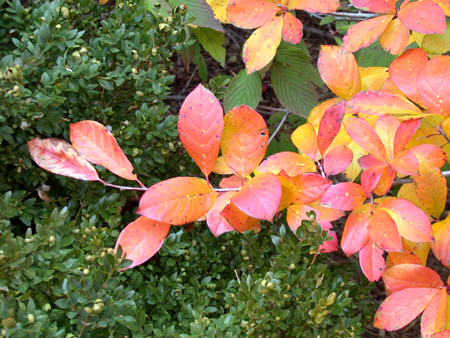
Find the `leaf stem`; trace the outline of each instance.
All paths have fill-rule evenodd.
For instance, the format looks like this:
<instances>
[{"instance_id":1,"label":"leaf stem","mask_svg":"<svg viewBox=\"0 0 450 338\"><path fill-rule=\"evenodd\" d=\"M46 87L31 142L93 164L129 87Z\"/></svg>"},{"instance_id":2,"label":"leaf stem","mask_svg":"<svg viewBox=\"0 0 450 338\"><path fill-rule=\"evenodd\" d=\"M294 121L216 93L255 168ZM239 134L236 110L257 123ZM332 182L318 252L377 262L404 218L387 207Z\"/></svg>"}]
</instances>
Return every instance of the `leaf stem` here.
<instances>
[{"instance_id":1,"label":"leaf stem","mask_svg":"<svg viewBox=\"0 0 450 338\"><path fill-rule=\"evenodd\" d=\"M340 17L358 18L365 19L373 18L379 16L380 16L380 14L374 13L367 13L357 12L359 13L351 12L333 12L329 15Z\"/></svg>"},{"instance_id":2,"label":"leaf stem","mask_svg":"<svg viewBox=\"0 0 450 338\"><path fill-rule=\"evenodd\" d=\"M123 186L112 184L110 184L106 182L101 179L98 180L105 185L105 186L115 188L122 190L129 190L142 191L146 191L149 189L142 184L142 183L137 180L141 185L143 187L135 187Z\"/></svg>"},{"instance_id":3,"label":"leaf stem","mask_svg":"<svg viewBox=\"0 0 450 338\"><path fill-rule=\"evenodd\" d=\"M268 141L268 144L270 144L273 139L274 139L276 135L279 131L286 120L287 118L290 113L286 110L285 111L284 109L285 113L282 119L274 132L270 137Z\"/></svg>"},{"instance_id":4,"label":"leaf stem","mask_svg":"<svg viewBox=\"0 0 450 338\"><path fill-rule=\"evenodd\" d=\"M408 178L404 179L400 179L394 180L394 181L392 185L398 185L410 183L412 183L415 181L411 178ZM443 171L441 172L444 177L449 177L450 175L450 171Z\"/></svg>"},{"instance_id":5,"label":"leaf stem","mask_svg":"<svg viewBox=\"0 0 450 338\"><path fill-rule=\"evenodd\" d=\"M239 191L242 189L240 188L213 188L212 190L214 191L221 192L235 191Z\"/></svg>"}]
</instances>

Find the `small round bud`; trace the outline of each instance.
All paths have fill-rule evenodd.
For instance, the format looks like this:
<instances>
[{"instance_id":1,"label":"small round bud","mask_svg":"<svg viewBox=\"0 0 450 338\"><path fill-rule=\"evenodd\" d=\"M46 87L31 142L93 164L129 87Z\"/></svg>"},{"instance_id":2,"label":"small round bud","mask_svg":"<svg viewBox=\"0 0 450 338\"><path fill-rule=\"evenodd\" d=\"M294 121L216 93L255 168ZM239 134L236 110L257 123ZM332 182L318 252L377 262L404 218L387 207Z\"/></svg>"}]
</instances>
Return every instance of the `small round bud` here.
<instances>
[{"instance_id":1,"label":"small round bud","mask_svg":"<svg viewBox=\"0 0 450 338\"><path fill-rule=\"evenodd\" d=\"M72 53L72 57L77 61L81 58L81 56L79 52L77 51L76 51Z\"/></svg>"},{"instance_id":2,"label":"small round bud","mask_svg":"<svg viewBox=\"0 0 450 338\"><path fill-rule=\"evenodd\" d=\"M90 272L90 270L86 268L84 270L83 268L83 273L84 275L88 275Z\"/></svg>"},{"instance_id":3,"label":"small round bud","mask_svg":"<svg viewBox=\"0 0 450 338\"><path fill-rule=\"evenodd\" d=\"M145 94L141 91L136 91L136 95L140 97L143 97Z\"/></svg>"},{"instance_id":4,"label":"small round bud","mask_svg":"<svg viewBox=\"0 0 450 338\"><path fill-rule=\"evenodd\" d=\"M93 308L89 307L84 307L84 311L89 315L91 315L93 312Z\"/></svg>"},{"instance_id":5,"label":"small round bud","mask_svg":"<svg viewBox=\"0 0 450 338\"><path fill-rule=\"evenodd\" d=\"M49 239L49 243L53 243L56 239L55 236L50 236Z\"/></svg>"},{"instance_id":6,"label":"small round bud","mask_svg":"<svg viewBox=\"0 0 450 338\"><path fill-rule=\"evenodd\" d=\"M103 307L98 304L94 304L93 308L91 309L96 313L100 313L103 309Z\"/></svg>"},{"instance_id":7,"label":"small round bud","mask_svg":"<svg viewBox=\"0 0 450 338\"><path fill-rule=\"evenodd\" d=\"M31 324L35 322L35 315L33 314L28 314L27 319L28 319L28 323L32 323Z\"/></svg>"},{"instance_id":8,"label":"small round bud","mask_svg":"<svg viewBox=\"0 0 450 338\"><path fill-rule=\"evenodd\" d=\"M68 8L66 7L62 7L61 10L61 14L64 19L66 19L70 16L70 12Z\"/></svg>"},{"instance_id":9,"label":"small round bud","mask_svg":"<svg viewBox=\"0 0 450 338\"><path fill-rule=\"evenodd\" d=\"M267 288L272 289L274 286L273 282L269 282L268 284L267 282Z\"/></svg>"}]
</instances>

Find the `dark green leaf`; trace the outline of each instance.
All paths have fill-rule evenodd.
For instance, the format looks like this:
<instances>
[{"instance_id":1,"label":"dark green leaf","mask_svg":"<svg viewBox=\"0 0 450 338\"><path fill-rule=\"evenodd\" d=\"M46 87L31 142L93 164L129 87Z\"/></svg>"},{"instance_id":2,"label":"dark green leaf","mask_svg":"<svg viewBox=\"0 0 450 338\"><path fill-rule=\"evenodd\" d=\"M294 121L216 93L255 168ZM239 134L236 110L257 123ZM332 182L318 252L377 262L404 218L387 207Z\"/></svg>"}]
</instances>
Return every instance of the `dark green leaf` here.
<instances>
[{"instance_id":1,"label":"dark green leaf","mask_svg":"<svg viewBox=\"0 0 450 338\"><path fill-rule=\"evenodd\" d=\"M245 69L240 71L237 76L233 78L229 85L228 89L224 97L224 109L226 113L233 108L242 104L245 104L251 108L255 109L259 103L261 98L262 86L261 81L259 75L255 72L248 75Z\"/></svg>"}]
</instances>

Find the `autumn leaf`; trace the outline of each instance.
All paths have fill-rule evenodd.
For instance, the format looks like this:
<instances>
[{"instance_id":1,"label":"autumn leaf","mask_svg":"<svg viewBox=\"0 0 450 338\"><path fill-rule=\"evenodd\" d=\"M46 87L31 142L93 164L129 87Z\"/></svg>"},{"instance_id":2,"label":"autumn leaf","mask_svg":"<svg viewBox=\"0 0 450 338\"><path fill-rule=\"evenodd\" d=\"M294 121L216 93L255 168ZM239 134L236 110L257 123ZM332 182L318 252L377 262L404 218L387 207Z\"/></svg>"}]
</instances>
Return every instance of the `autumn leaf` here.
<instances>
[{"instance_id":1,"label":"autumn leaf","mask_svg":"<svg viewBox=\"0 0 450 338\"><path fill-rule=\"evenodd\" d=\"M265 154L268 142L268 130L265 122L262 116L246 105L242 105L232 109L225 115L224 122L225 125L221 141L222 153L227 166L242 177L246 177L249 174L254 171L263 159Z\"/></svg>"},{"instance_id":2,"label":"autumn leaf","mask_svg":"<svg viewBox=\"0 0 450 338\"><path fill-rule=\"evenodd\" d=\"M294 44L298 44L301 40L303 35L303 25L300 20L295 17L290 12L286 12L284 16L283 26L281 34L284 41L288 43Z\"/></svg>"},{"instance_id":3,"label":"autumn leaf","mask_svg":"<svg viewBox=\"0 0 450 338\"><path fill-rule=\"evenodd\" d=\"M390 52L391 54L395 55L399 54L408 46L410 37L410 30L398 19L393 19L389 24L385 30L380 37L380 44L383 49Z\"/></svg>"},{"instance_id":4,"label":"autumn leaf","mask_svg":"<svg viewBox=\"0 0 450 338\"><path fill-rule=\"evenodd\" d=\"M236 206L230 202L222 211L220 214L234 229L242 233L242 232L249 231L254 228L259 224L259 220L252 217L242 211Z\"/></svg>"},{"instance_id":5,"label":"autumn leaf","mask_svg":"<svg viewBox=\"0 0 450 338\"><path fill-rule=\"evenodd\" d=\"M251 217L271 221L278 210L280 204L282 189L281 184L276 175L269 172L259 174L245 183L238 193L231 198L231 202L242 211Z\"/></svg>"},{"instance_id":6,"label":"autumn leaf","mask_svg":"<svg viewBox=\"0 0 450 338\"><path fill-rule=\"evenodd\" d=\"M308 157L293 152L289 152L281 152L270 156L259 165L256 171L263 172L271 172L277 175L280 171L284 170L287 175L293 177L309 172L316 172L316 167L313 161Z\"/></svg>"},{"instance_id":7,"label":"autumn leaf","mask_svg":"<svg viewBox=\"0 0 450 338\"><path fill-rule=\"evenodd\" d=\"M85 120L70 125L70 139L73 146L78 152L82 154L92 163L104 166L106 168L120 177L130 180L136 180L136 175L132 173L133 167L117 143L117 142L110 132L102 125L98 122Z\"/></svg>"},{"instance_id":8,"label":"autumn leaf","mask_svg":"<svg viewBox=\"0 0 450 338\"><path fill-rule=\"evenodd\" d=\"M293 178L293 180L297 188L297 191L295 196L294 203L299 204L307 204L319 200L323 195L330 187L333 182L317 174L311 173L307 173Z\"/></svg>"},{"instance_id":9,"label":"autumn leaf","mask_svg":"<svg viewBox=\"0 0 450 338\"><path fill-rule=\"evenodd\" d=\"M352 162L353 158L353 152L347 146L343 145L344 146L339 146L332 149L328 151L323 160L323 165L324 171L326 175L336 175L341 173L349 167Z\"/></svg>"},{"instance_id":10,"label":"autumn leaf","mask_svg":"<svg viewBox=\"0 0 450 338\"><path fill-rule=\"evenodd\" d=\"M205 181L201 179L192 177L177 177L171 179L165 180L150 187L141 198L137 213L148 218L173 225L182 225L192 222L205 215L214 204L218 194L210 188L212 187Z\"/></svg>"},{"instance_id":11,"label":"autumn leaf","mask_svg":"<svg viewBox=\"0 0 450 338\"><path fill-rule=\"evenodd\" d=\"M264 24L273 18L279 10L278 6L274 2L267 0L233 0L228 2L227 11L227 17L232 24L238 27L246 29L254 29Z\"/></svg>"},{"instance_id":12,"label":"autumn leaf","mask_svg":"<svg viewBox=\"0 0 450 338\"><path fill-rule=\"evenodd\" d=\"M245 181L244 180L244 179L237 175L232 175L232 176L224 178L219 182L219 187L223 189L230 189L239 188L243 186Z\"/></svg>"},{"instance_id":13,"label":"autumn leaf","mask_svg":"<svg viewBox=\"0 0 450 338\"><path fill-rule=\"evenodd\" d=\"M278 212L283 210L293 203L294 200L297 192L297 188L294 181L292 177L291 177L283 170L281 170L277 175L277 177L280 182L282 188L282 192L280 204L278 210Z\"/></svg>"},{"instance_id":14,"label":"autumn leaf","mask_svg":"<svg viewBox=\"0 0 450 338\"><path fill-rule=\"evenodd\" d=\"M436 294L428 305L423 313L421 323L421 332L423 338L431 338L433 333L439 332L444 330L445 326L446 319L447 301L448 296L445 287Z\"/></svg>"},{"instance_id":15,"label":"autumn leaf","mask_svg":"<svg viewBox=\"0 0 450 338\"><path fill-rule=\"evenodd\" d=\"M221 214L223 210L230 202L231 197L235 195L237 191L228 191L218 196L215 203L212 208L208 211L206 220L209 228L211 232L216 237L220 236L221 234L235 230Z\"/></svg>"},{"instance_id":16,"label":"autumn leaf","mask_svg":"<svg viewBox=\"0 0 450 338\"><path fill-rule=\"evenodd\" d=\"M318 131L317 138L317 146L323 158L330 145L335 138L338 134L341 128L342 123L346 109L346 101L344 100L339 103L327 109L324 114L321 120Z\"/></svg>"},{"instance_id":17,"label":"autumn leaf","mask_svg":"<svg viewBox=\"0 0 450 338\"><path fill-rule=\"evenodd\" d=\"M303 10L308 12L317 13L330 13L338 10L340 6L340 0L319 0L321 1L315 0L289 0L288 7L290 10L295 9Z\"/></svg>"},{"instance_id":18,"label":"autumn leaf","mask_svg":"<svg viewBox=\"0 0 450 338\"><path fill-rule=\"evenodd\" d=\"M224 126L223 115L223 110L219 102L211 92L199 84L186 98L180 110L178 125L178 131L180 139L187 152L199 167L202 172L208 180L208 176L212 171L216 163L220 148L220 140Z\"/></svg>"},{"instance_id":19,"label":"autumn leaf","mask_svg":"<svg viewBox=\"0 0 450 338\"><path fill-rule=\"evenodd\" d=\"M433 252L437 259L441 261L446 267L450 268L450 217L448 217L444 220L433 224L433 232L435 236L435 240L434 243L431 243L431 248Z\"/></svg>"},{"instance_id":20,"label":"autumn leaf","mask_svg":"<svg viewBox=\"0 0 450 338\"><path fill-rule=\"evenodd\" d=\"M357 118L349 118L344 121L344 125L347 132L354 141L359 145L366 151L374 156L379 159L384 159L386 152L385 148L381 140L375 131L368 123L361 119Z\"/></svg>"},{"instance_id":21,"label":"autumn leaf","mask_svg":"<svg viewBox=\"0 0 450 338\"><path fill-rule=\"evenodd\" d=\"M402 174L407 175L416 175L418 170L419 164L417 159L412 151L408 149L406 149L395 157L392 161L389 162L390 166L396 171Z\"/></svg>"},{"instance_id":22,"label":"autumn leaf","mask_svg":"<svg viewBox=\"0 0 450 338\"><path fill-rule=\"evenodd\" d=\"M373 0L352 0L353 5L358 8L371 12L380 13L388 13L396 10L395 5L397 1L398 0L387 0L383 1Z\"/></svg>"},{"instance_id":23,"label":"autumn leaf","mask_svg":"<svg viewBox=\"0 0 450 338\"><path fill-rule=\"evenodd\" d=\"M342 182L337 184L330 187L321 198L320 203L328 207L345 211L351 211L358 208L363 204L366 199L366 197L360 185L355 183L347 182Z\"/></svg>"},{"instance_id":24,"label":"autumn leaf","mask_svg":"<svg viewBox=\"0 0 450 338\"><path fill-rule=\"evenodd\" d=\"M409 3L398 11L398 19L408 28L416 32L426 34L441 34L445 33L446 27L445 13L439 5L430 0L424 0L416 2L411 2Z\"/></svg>"},{"instance_id":25,"label":"autumn leaf","mask_svg":"<svg viewBox=\"0 0 450 338\"><path fill-rule=\"evenodd\" d=\"M399 126L396 131L393 143L393 158L397 157L400 152L402 152L404 148L412 137L419 127L421 122L419 119L410 119L412 120L403 121ZM417 157L414 151L413 152L417 159Z\"/></svg>"},{"instance_id":26,"label":"autumn leaf","mask_svg":"<svg viewBox=\"0 0 450 338\"><path fill-rule=\"evenodd\" d=\"M357 63L353 54L343 54L342 48L337 46L321 46L318 62L318 67L320 75L331 91L341 98L345 99L349 99L361 90L361 81Z\"/></svg>"},{"instance_id":27,"label":"autumn leaf","mask_svg":"<svg viewBox=\"0 0 450 338\"><path fill-rule=\"evenodd\" d=\"M360 207L352 211L352 213L347 218L341 240L341 247L344 252L348 257L359 251L368 243L369 239L369 234L368 230L369 220L373 211L373 207L372 204L365 204Z\"/></svg>"},{"instance_id":28,"label":"autumn leaf","mask_svg":"<svg viewBox=\"0 0 450 338\"><path fill-rule=\"evenodd\" d=\"M380 279L386 267L384 258L383 257L383 250L377 246L369 240L367 244L359 251L359 259L361 268L364 274L370 282L376 281Z\"/></svg>"},{"instance_id":29,"label":"autumn leaf","mask_svg":"<svg viewBox=\"0 0 450 338\"><path fill-rule=\"evenodd\" d=\"M119 246L121 246L123 254L125 254L127 259L132 260L132 264L124 269L129 269L136 266L141 265L157 253L161 247L170 229L170 225L168 224L149 219L142 216L125 227L120 234L117 240L115 248L117 250Z\"/></svg>"},{"instance_id":30,"label":"autumn leaf","mask_svg":"<svg viewBox=\"0 0 450 338\"><path fill-rule=\"evenodd\" d=\"M381 209L382 210L376 210L370 219L368 227L370 240L376 245L384 250L398 252L402 251L402 247L401 238L398 231L394 220L390 216L387 212Z\"/></svg>"},{"instance_id":31,"label":"autumn leaf","mask_svg":"<svg viewBox=\"0 0 450 338\"><path fill-rule=\"evenodd\" d=\"M297 128L291 135L291 139L295 146L304 154L310 158L314 161L318 161L319 150L317 144L317 135L313 125L310 123L305 123Z\"/></svg>"},{"instance_id":32,"label":"autumn leaf","mask_svg":"<svg viewBox=\"0 0 450 338\"><path fill-rule=\"evenodd\" d=\"M216 160L215 164L212 171L213 172L216 174L223 175L229 175L234 173L228 166L225 161L223 157L224 156L219 156Z\"/></svg>"},{"instance_id":33,"label":"autumn leaf","mask_svg":"<svg viewBox=\"0 0 450 338\"><path fill-rule=\"evenodd\" d=\"M410 149L414 154L418 160L419 164L426 163L432 166L437 168L441 168L446 162L447 156L443 150L439 147L435 145L429 144L422 144L414 147Z\"/></svg>"},{"instance_id":34,"label":"autumn leaf","mask_svg":"<svg viewBox=\"0 0 450 338\"><path fill-rule=\"evenodd\" d=\"M27 142L27 143L30 154L33 159L40 167L53 173L70 177L82 180L93 181L99 180L98 174L93 166L70 144L62 140L52 139L53 138L41 140L40 138L35 138Z\"/></svg>"}]
</instances>

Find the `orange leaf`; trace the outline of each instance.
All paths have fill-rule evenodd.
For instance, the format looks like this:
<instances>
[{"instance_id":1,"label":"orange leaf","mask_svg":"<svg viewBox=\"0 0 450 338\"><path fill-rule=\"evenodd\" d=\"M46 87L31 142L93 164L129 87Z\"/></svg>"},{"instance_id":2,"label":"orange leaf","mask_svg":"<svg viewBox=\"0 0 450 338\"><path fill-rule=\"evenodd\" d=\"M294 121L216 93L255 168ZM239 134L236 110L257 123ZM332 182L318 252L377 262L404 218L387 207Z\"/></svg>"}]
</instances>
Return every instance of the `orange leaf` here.
<instances>
[{"instance_id":1,"label":"orange leaf","mask_svg":"<svg viewBox=\"0 0 450 338\"><path fill-rule=\"evenodd\" d=\"M203 174L207 177L212 171L215 165L220 149L220 140L224 126L223 115L223 110L218 100L210 91L199 84L185 99L179 113L178 128L179 137L183 145L188 153L199 167Z\"/></svg>"},{"instance_id":2,"label":"orange leaf","mask_svg":"<svg viewBox=\"0 0 450 338\"><path fill-rule=\"evenodd\" d=\"M317 140L317 144L320 152L323 157L332 142L338 134L341 128L342 123L346 109L346 101L344 100L337 104L327 109L324 114L321 120L318 131Z\"/></svg>"},{"instance_id":3,"label":"orange leaf","mask_svg":"<svg viewBox=\"0 0 450 338\"><path fill-rule=\"evenodd\" d=\"M221 141L222 151L223 156L228 167L242 177L245 177L256 169L264 157L268 141L268 130L265 122L261 115L256 112L251 108L245 105L241 105L230 110L225 116L224 121L225 125Z\"/></svg>"},{"instance_id":4,"label":"orange leaf","mask_svg":"<svg viewBox=\"0 0 450 338\"><path fill-rule=\"evenodd\" d=\"M382 210L376 210L370 219L368 227L370 240L376 245L384 250L398 252L402 251L402 247L401 238L397 229L396 225L394 221L387 212L381 209Z\"/></svg>"},{"instance_id":5,"label":"orange leaf","mask_svg":"<svg viewBox=\"0 0 450 338\"><path fill-rule=\"evenodd\" d=\"M340 0L319 0L321 1L316 0L289 0L289 10L296 9L303 10L308 12L319 13L330 13L338 10L340 6Z\"/></svg>"},{"instance_id":6,"label":"orange leaf","mask_svg":"<svg viewBox=\"0 0 450 338\"><path fill-rule=\"evenodd\" d=\"M380 37L380 44L383 49L390 52L391 54L395 55L399 54L408 46L410 37L410 30L398 19L393 19L389 24L385 30Z\"/></svg>"},{"instance_id":7,"label":"orange leaf","mask_svg":"<svg viewBox=\"0 0 450 338\"><path fill-rule=\"evenodd\" d=\"M232 203L230 203L224 208L220 214L234 229L242 233L250 230L255 228L259 224L259 220L254 218L243 212L237 207Z\"/></svg>"},{"instance_id":8,"label":"orange leaf","mask_svg":"<svg viewBox=\"0 0 450 338\"><path fill-rule=\"evenodd\" d=\"M212 171L217 174L222 175L228 175L233 174L233 172L227 165L223 157L224 156L219 156L216 160L215 164Z\"/></svg>"},{"instance_id":9,"label":"orange leaf","mask_svg":"<svg viewBox=\"0 0 450 338\"><path fill-rule=\"evenodd\" d=\"M372 127L368 123L363 120L359 118L349 118L344 121L344 125L347 132L354 141L370 154L374 156L379 159L384 159L386 153L385 148L381 140Z\"/></svg>"},{"instance_id":10,"label":"orange leaf","mask_svg":"<svg viewBox=\"0 0 450 338\"><path fill-rule=\"evenodd\" d=\"M211 232L216 237L220 236L221 234L235 230L221 214L221 213L226 206L229 205L231 197L235 195L237 191L228 191L218 196L215 203L212 208L208 211L206 220L209 228Z\"/></svg>"},{"instance_id":11,"label":"orange leaf","mask_svg":"<svg viewBox=\"0 0 450 338\"><path fill-rule=\"evenodd\" d=\"M303 25L300 20L294 17L292 13L287 12L284 17L283 25L282 30L282 37L284 41L292 44L296 44L300 42L302 38L303 34Z\"/></svg>"},{"instance_id":12,"label":"orange leaf","mask_svg":"<svg viewBox=\"0 0 450 338\"><path fill-rule=\"evenodd\" d=\"M418 119L410 119L412 120L403 121L398 128L396 132L393 144L393 156L394 158L402 151L416 131L420 125L421 121Z\"/></svg>"},{"instance_id":13,"label":"orange leaf","mask_svg":"<svg viewBox=\"0 0 450 338\"><path fill-rule=\"evenodd\" d=\"M362 188L367 197L371 197L370 196L377 186L381 179L383 174L383 171L387 168L384 166L380 166L376 167L372 167L364 169L361 175L361 180L360 178ZM370 156L372 155L367 155Z\"/></svg>"},{"instance_id":14,"label":"orange leaf","mask_svg":"<svg viewBox=\"0 0 450 338\"><path fill-rule=\"evenodd\" d=\"M431 216L438 220L445 208L447 197L447 181L440 170L430 165L426 161L419 166L419 175L414 177L414 182L416 194L421 203L426 209Z\"/></svg>"},{"instance_id":15,"label":"orange leaf","mask_svg":"<svg viewBox=\"0 0 450 338\"><path fill-rule=\"evenodd\" d=\"M311 173L307 173L293 178L295 184L298 189L295 198L294 203L299 204L305 204L313 202L319 200L325 192L331 185L333 182L317 174Z\"/></svg>"},{"instance_id":16,"label":"orange leaf","mask_svg":"<svg viewBox=\"0 0 450 338\"><path fill-rule=\"evenodd\" d=\"M382 141L387 152L387 158L390 159L395 158L393 149L396 133L400 125L400 121L396 116L388 115L383 115L376 120L375 126L375 130L378 135Z\"/></svg>"},{"instance_id":17,"label":"orange leaf","mask_svg":"<svg viewBox=\"0 0 450 338\"><path fill-rule=\"evenodd\" d=\"M430 0L423 0L421 1L409 3L398 11L398 18L405 26L413 31L424 34L445 34L446 26L445 14L442 8L437 4Z\"/></svg>"},{"instance_id":18,"label":"orange leaf","mask_svg":"<svg viewBox=\"0 0 450 338\"><path fill-rule=\"evenodd\" d=\"M423 313L421 323L421 332L423 338L428 338L432 337L432 334L438 332L443 331L445 327L446 314L447 304L447 293L445 288L443 288L435 295Z\"/></svg>"},{"instance_id":19,"label":"orange leaf","mask_svg":"<svg viewBox=\"0 0 450 338\"><path fill-rule=\"evenodd\" d=\"M423 103L417 87L417 78L420 71L427 62L428 58L425 52L419 48L411 49L406 51L392 62L389 68L389 73L391 78L397 87L413 101L423 107Z\"/></svg>"},{"instance_id":20,"label":"orange leaf","mask_svg":"<svg viewBox=\"0 0 450 338\"><path fill-rule=\"evenodd\" d=\"M388 252L388 257L386 261L387 266L390 267L401 264L414 264L418 265L422 264L422 262L421 258L413 253L411 249L407 243L405 239L402 238L402 252Z\"/></svg>"},{"instance_id":21,"label":"orange leaf","mask_svg":"<svg viewBox=\"0 0 450 338\"><path fill-rule=\"evenodd\" d=\"M291 135L291 139L295 146L304 154L313 160L317 162L318 157L317 136L314 126L310 123L306 123L298 127Z\"/></svg>"},{"instance_id":22,"label":"orange leaf","mask_svg":"<svg viewBox=\"0 0 450 338\"><path fill-rule=\"evenodd\" d=\"M259 174L244 184L244 185L238 193L231 198L231 202L242 211L251 217L271 221L278 210L280 204L282 191L281 183L274 174L268 172Z\"/></svg>"},{"instance_id":23,"label":"orange leaf","mask_svg":"<svg viewBox=\"0 0 450 338\"><path fill-rule=\"evenodd\" d=\"M440 290L429 288L409 288L390 295L390 296L385 299L375 314L374 326L378 328L390 331L401 329L417 317L428 305L434 296Z\"/></svg>"},{"instance_id":24,"label":"orange leaf","mask_svg":"<svg viewBox=\"0 0 450 338\"><path fill-rule=\"evenodd\" d=\"M324 170L326 175L336 175L341 173L349 167L352 162L353 158L353 152L346 146L344 145L333 148L329 151L327 153L324 158L323 165Z\"/></svg>"},{"instance_id":25,"label":"orange leaf","mask_svg":"<svg viewBox=\"0 0 450 338\"><path fill-rule=\"evenodd\" d=\"M99 2L101 5L105 4L109 2L109 0L99 0Z\"/></svg>"},{"instance_id":26,"label":"orange leaf","mask_svg":"<svg viewBox=\"0 0 450 338\"><path fill-rule=\"evenodd\" d=\"M386 268L385 261L383 257L383 250L370 241L359 251L359 259L361 268L364 274L370 282L377 281L379 280Z\"/></svg>"},{"instance_id":27,"label":"orange leaf","mask_svg":"<svg viewBox=\"0 0 450 338\"><path fill-rule=\"evenodd\" d=\"M313 161L308 157L292 152L286 152L288 151L274 154L263 161L257 169L257 171L262 172L271 172L277 174L283 170L285 171L285 173L291 177L293 177L309 172L316 172L316 167Z\"/></svg>"},{"instance_id":28,"label":"orange leaf","mask_svg":"<svg viewBox=\"0 0 450 338\"><path fill-rule=\"evenodd\" d=\"M70 125L70 139L73 146L77 151L85 156L92 163L103 166L115 174L123 178L130 180L136 180L137 176L132 173L133 167L117 143L117 142L110 132L102 125L98 122L85 120Z\"/></svg>"},{"instance_id":29,"label":"orange leaf","mask_svg":"<svg viewBox=\"0 0 450 338\"><path fill-rule=\"evenodd\" d=\"M397 157L389 163L392 168L396 171L405 175L416 175L418 170L419 164L417 159L412 151L408 149L404 150L404 151L397 155Z\"/></svg>"},{"instance_id":30,"label":"orange leaf","mask_svg":"<svg viewBox=\"0 0 450 338\"><path fill-rule=\"evenodd\" d=\"M430 244L433 252L437 259L441 261L446 267L450 268L450 217L448 217L444 220L433 224L433 230L435 237L435 242Z\"/></svg>"},{"instance_id":31,"label":"orange leaf","mask_svg":"<svg viewBox=\"0 0 450 338\"><path fill-rule=\"evenodd\" d=\"M374 188L374 193L379 196L385 195L391 188L396 174L395 170L394 170L390 167L385 167L383 170L382 175L375 189Z\"/></svg>"},{"instance_id":32,"label":"orange leaf","mask_svg":"<svg viewBox=\"0 0 450 338\"><path fill-rule=\"evenodd\" d=\"M93 166L87 161L83 155L79 154L73 146L62 140L52 139L52 138L42 140L38 138L35 138L27 142L27 143L30 154L35 162L42 168L56 174L67 176L81 180L94 181L99 180L98 174Z\"/></svg>"},{"instance_id":33,"label":"orange leaf","mask_svg":"<svg viewBox=\"0 0 450 338\"><path fill-rule=\"evenodd\" d=\"M397 1L398 0L387 0L383 1L375 0L352 0L352 2L354 6L359 8L370 12L381 13L388 13L396 10L395 5Z\"/></svg>"},{"instance_id":34,"label":"orange leaf","mask_svg":"<svg viewBox=\"0 0 450 338\"><path fill-rule=\"evenodd\" d=\"M201 179L192 177L178 177L163 181L152 186L145 192L141 199L137 213L148 218L174 225L182 225L192 222L205 215L209 209L213 206L217 197L217 193L211 190L211 186Z\"/></svg>"},{"instance_id":35,"label":"orange leaf","mask_svg":"<svg viewBox=\"0 0 450 338\"><path fill-rule=\"evenodd\" d=\"M369 234L368 230L369 220L373 211L373 206L370 204L366 204L354 210L347 218L341 240L341 245L342 249L347 256L350 256L359 251L368 243L369 239Z\"/></svg>"},{"instance_id":36,"label":"orange leaf","mask_svg":"<svg viewBox=\"0 0 450 338\"><path fill-rule=\"evenodd\" d=\"M243 59L247 70L247 74L257 71L265 67L274 58L277 49L281 41L283 24L283 16L276 16L254 31L245 43L243 49Z\"/></svg>"},{"instance_id":37,"label":"orange leaf","mask_svg":"<svg viewBox=\"0 0 450 338\"><path fill-rule=\"evenodd\" d=\"M337 46L321 46L318 62L318 67L320 75L331 91L341 98L349 99L355 95L361 88L361 80L356 60L353 54L343 54L342 48Z\"/></svg>"},{"instance_id":38,"label":"orange leaf","mask_svg":"<svg viewBox=\"0 0 450 338\"><path fill-rule=\"evenodd\" d=\"M425 65L421 70L417 78L417 86L425 107L433 114L440 114L445 116L450 113L450 86L447 86L450 80L450 56L436 56L425 64Z\"/></svg>"},{"instance_id":39,"label":"orange leaf","mask_svg":"<svg viewBox=\"0 0 450 338\"><path fill-rule=\"evenodd\" d=\"M447 159L447 155L445 153L441 148L431 144L421 144L410 149L414 154L418 160L419 164L426 163L437 168L441 168L445 163Z\"/></svg>"},{"instance_id":40,"label":"orange leaf","mask_svg":"<svg viewBox=\"0 0 450 338\"><path fill-rule=\"evenodd\" d=\"M228 2L227 11L227 17L231 23L238 27L246 29L253 29L258 27L267 22L275 16L279 10L278 6L274 2L267 0L233 0Z\"/></svg>"},{"instance_id":41,"label":"orange leaf","mask_svg":"<svg viewBox=\"0 0 450 338\"><path fill-rule=\"evenodd\" d=\"M364 47L368 46L379 38L394 17L393 15L384 15L378 17L372 18L358 23L354 25L349 29L344 37L343 42L343 51L348 52L354 52Z\"/></svg>"},{"instance_id":42,"label":"orange leaf","mask_svg":"<svg viewBox=\"0 0 450 338\"><path fill-rule=\"evenodd\" d=\"M293 179L288 175L286 174L284 170L282 170L276 175L279 180L281 184L282 190L282 194L280 204L278 211L284 210L286 208L294 202L295 196L297 192L297 188L295 184Z\"/></svg>"},{"instance_id":43,"label":"orange leaf","mask_svg":"<svg viewBox=\"0 0 450 338\"><path fill-rule=\"evenodd\" d=\"M398 95L380 91L374 91L371 90L357 93L352 99L348 101L348 106L352 109L359 113L381 116L386 114L391 115L397 114L408 115L413 115L422 114L421 110L408 100Z\"/></svg>"},{"instance_id":44,"label":"orange leaf","mask_svg":"<svg viewBox=\"0 0 450 338\"><path fill-rule=\"evenodd\" d=\"M430 221L427 215L419 208L409 201L401 198L390 198L380 202L379 207L387 211L393 219L397 225L400 235L406 239L416 242L433 242L434 239Z\"/></svg>"},{"instance_id":45,"label":"orange leaf","mask_svg":"<svg viewBox=\"0 0 450 338\"><path fill-rule=\"evenodd\" d=\"M168 224L149 219L145 217L141 216L133 222L127 225L120 234L117 240L115 248L117 250L120 245L124 254L126 255L126 259L133 260L132 264L123 270L137 266L145 262L157 253L160 249L170 229L170 225Z\"/></svg>"},{"instance_id":46,"label":"orange leaf","mask_svg":"<svg viewBox=\"0 0 450 338\"><path fill-rule=\"evenodd\" d=\"M347 182L342 182L330 187L321 198L320 203L328 207L345 211L351 211L358 208L363 204L366 199L366 197L360 185L355 183Z\"/></svg>"},{"instance_id":47,"label":"orange leaf","mask_svg":"<svg viewBox=\"0 0 450 338\"><path fill-rule=\"evenodd\" d=\"M318 201L310 203L307 204L312 207L316 210L321 213L322 217L325 217L328 221L332 222L336 220L345 216L345 212L339 210L326 207L320 205Z\"/></svg>"},{"instance_id":48,"label":"orange leaf","mask_svg":"<svg viewBox=\"0 0 450 338\"><path fill-rule=\"evenodd\" d=\"M444 331L438 332L432 335L431 337L434 338L450 338L450 330L446 330ZM449 311L448 308L447 311Z\"/></svg>"},{"instance_id":49,"label":"orange leaf","mask_svg":"<svg viewBox=\"0 0 450 338\"><path fill-rule=\"evenodd\" d=\"M313 108L310 113L307 121L313 125L314 126L319 126L321 120L326 110L332 106L333 106L339 103L339 102L343 100L339 98L331 98L321 103Z\"/></svg>"}]
</instances>

